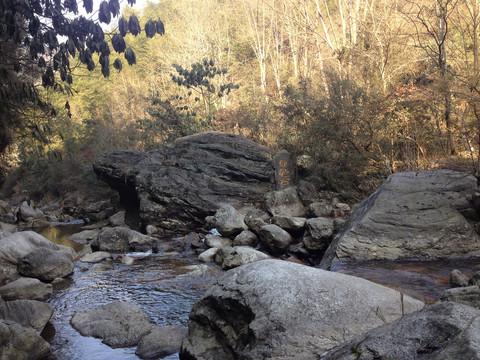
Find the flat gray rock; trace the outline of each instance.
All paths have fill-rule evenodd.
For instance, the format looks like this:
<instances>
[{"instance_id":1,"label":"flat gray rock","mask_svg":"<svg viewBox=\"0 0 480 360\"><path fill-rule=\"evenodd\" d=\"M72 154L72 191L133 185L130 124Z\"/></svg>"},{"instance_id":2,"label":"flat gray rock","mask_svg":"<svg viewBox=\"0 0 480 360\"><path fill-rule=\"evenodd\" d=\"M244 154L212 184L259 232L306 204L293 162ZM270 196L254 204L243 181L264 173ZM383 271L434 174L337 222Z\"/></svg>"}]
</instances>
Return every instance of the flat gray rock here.
<instances>
[{"instance_id":1,"label":"flat gray rock","mask_svg":"<svg viewBox=\"0 0 480 360\"><path fill-rule=\"evenodd\" d=\"M31 327L39 333L41 333L45 326L53 315L54 309L52 305L44 302L33 300L17 300L13 301L7 301L4 306L0 306L0 319L5 320L14 321L25 327Z\"/></svg>"},{"instance_id":2,"label":"flat gray rock","mask_svg":"<svg viewBox=\"0 0 480 360\"><path fill-rule=\"evenodd\" d=\"M152 331L141 339L137 347L135 354L144 359L156 359L176 353L180 350L181 344L187 332L186 328L178 326L157 326L152 329Z\"/></svg>"},{"instance_id":3,"label":"flat gray rock","mask_svg":"<svg viewBox=\"0 0 480 360\"><path fill-rule=\"evenodd\" d=\"M102 342L114 348L121 347L130 347L135 346L139 343L140 339L151 331L153 327L147 315L139 307L134 304L126 302L114 302L96 309L92 309L77 313L72 317L71 322L72 326L84 336L90 336L102 339Z\"/></svg>"},{"instance_id":4,"label":"flat gray rock","mask_svg":"<svg viewBox=\"0 0 480 360\"><path fill-rule=\"evenodd\" d=\"M52 293L53 289L52 285L44 283L37 279L33 278L29 278L21 277L16 280L9 283L1 287L0 288L0 294L4 300L10 301L11 300L23 299L40 300L44 299Z\"/></svg>"}]
</instances>

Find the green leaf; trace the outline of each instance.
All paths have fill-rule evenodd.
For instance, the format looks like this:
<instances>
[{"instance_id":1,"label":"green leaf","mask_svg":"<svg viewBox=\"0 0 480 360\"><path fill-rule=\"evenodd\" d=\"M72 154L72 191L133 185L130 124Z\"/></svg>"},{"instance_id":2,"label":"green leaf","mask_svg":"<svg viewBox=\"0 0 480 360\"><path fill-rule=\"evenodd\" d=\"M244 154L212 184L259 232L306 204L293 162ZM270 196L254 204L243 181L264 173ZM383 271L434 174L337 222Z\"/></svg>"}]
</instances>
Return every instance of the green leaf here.
<instances>
[{"instance_id":1,"label":"green leaf","mask_svg":"<svg viewBox=\"0 0 480 360\"><path fill-rule=\"evenodd\" d=\"M111 13L114 17L118 16L120 12L120 8L119 1L117 0L109 0L108 6L109 4L109 9Z\"/></svg>"},{"instance_id":2,"label":"green leaf","mask_svg":"<svg viewBox=\"0 0 480 360\"><path fill-rule=\"evenodd\" d=\"M120 34L124 38L128 30L128 23L126 19L122 16L119 21L118 28L119 28Z\"/></svg>"},{"instance_id":3,"label":"green leaf","mask_svg":"<svg viewBox=\"0 0 480 360\"><path fill-rule=\"evenodd\" d=\"M145 31L146 35L148 38L152 38L156 33L156 24L151 20L149 20L145 25Z\"/></svg>"},{"instance_id":4,"label":"green leaf","mask_svg":"<svg viewBox=\"0 0 480 360\"><path fill-rule=\"evenodd\" d=\"M156 23L156 29L157 33L163 36L165 32L164 26L163 22L159 19Z\"/></svg>"},{"instance_id":5,"label":"green leaf","mask_svg":"<svg viewBox=\"0 0 480 360\"><path fill-rule=\"evenodd\" d=\"M104 23L109 24L111 20L111 15L108 3L106 1L102 1L99 8L99 21Z\"/></svg>"},{"instance_id":6,"label":"green leaf","mask_svg":"<svg viewBox=\"0 0 480 360\"><path fill-rule=\"evenodd\" d=\"M83 0L83 4L84 8L87 13L91 13L93 10L93 0Z\"/></svg>"},{"instance_id":7,"label":"green leaf","mask_svg":"<svg viewBox=\"0 0 480 360\"><path fill-rule=\"evenodd\" d=\"M30 20L28 28L30 35L35 36L37 33L40 27L40 22L39 18L35 16Z\"/></svg>"},{"instance_id":8,"label":"green leaf","mask_svg":"<svg viewBox=\"0 0 480 360\"><path fill-rule=\"evenodd\" d=\"M116 70L122 70L122 63L120 59L118 58L114 61L113 66Z\"/></svg>"},{"instance_id":9,"label":"green leaf","mask_svg":"<svg viewBox=\"0 0 480 360\"><path fill-rule=\"evenodd\" d=\"M137 36L141 31L140 25L138 20L136 16L135 15L131 15L128 22L128 28L131 33L135 36Z\"/></svg>"},{"instance_id":10,"label":"green leaf","mask_svg":"<svg viewBox=\"0 0 480 360\"><path fill-rule=\"evenodd\" d=\"M117 52L120 53L124 52L126 48L126 44L124 38L119 34L115 34L112 38L111 42L112 44L113 49Z\"/></svg>"},{"instance_id":11,"label":"green leaf","mask_svg":"<svg viewBox=\"0 0 480 360\"><path fill-rule=\"evenodd\" d=\"M136 56L133 50L130 47L126 49L125 54L125 58L130 66L136 63Z\"/></svg>"},{"instance_id":12,"label":"green leaf","mask_svg":"<svg viewBox=\"0 0 480 360\"><path fill-rule=\"evenodd\" d=\"M135 5L136 1L137 0L127 0L128 4L131 6Z\"/></svg>"}]
</instances>

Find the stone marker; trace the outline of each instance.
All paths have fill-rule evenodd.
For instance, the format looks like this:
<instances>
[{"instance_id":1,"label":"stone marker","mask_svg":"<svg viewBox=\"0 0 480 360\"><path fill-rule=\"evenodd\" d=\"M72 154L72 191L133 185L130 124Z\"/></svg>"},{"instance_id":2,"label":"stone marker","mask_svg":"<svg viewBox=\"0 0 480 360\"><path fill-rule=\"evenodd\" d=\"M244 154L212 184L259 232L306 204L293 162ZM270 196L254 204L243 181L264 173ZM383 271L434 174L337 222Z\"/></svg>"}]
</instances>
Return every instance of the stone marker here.
<instances>
[{"instance_id":1,"label":"stone marker","mask_svg":"<svg viewBox=\"0 0 480 360\"><path fill-rule=\"evenodd\" d=\"M274 158L275 176L276 186L277 190L281 190L294 185L294 176L295 174L290 155L286 150L281 150L276 154Z\"/></svg>"}]
</instances>

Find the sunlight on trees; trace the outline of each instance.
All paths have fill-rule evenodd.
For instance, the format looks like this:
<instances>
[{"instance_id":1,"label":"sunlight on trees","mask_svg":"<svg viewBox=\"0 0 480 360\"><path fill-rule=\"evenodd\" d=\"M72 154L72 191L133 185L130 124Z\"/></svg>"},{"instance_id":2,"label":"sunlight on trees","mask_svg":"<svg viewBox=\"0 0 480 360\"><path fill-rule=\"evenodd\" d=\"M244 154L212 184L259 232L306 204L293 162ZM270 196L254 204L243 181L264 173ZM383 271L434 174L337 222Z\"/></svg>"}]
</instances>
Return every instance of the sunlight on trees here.
<instances>
[{"instance_id":1,"label":"sunlight on trees","mask_svg":"<svg viewBox=\"0 0 480 360\"><path fill-rule=\"evenodd\" d=\"M312 1L246 0L203 0L148 2L141 11L126 7L121 11L113 0L100 6L99 19L105 23L118 15L118 25L113 25L111 34L102 30L103 36L92 27L82 41L65 30L65 38L56 43L46 27L32 33L37 28L35 20L26 21L23 35L32 38L29 44L20 46L14 40L2 41L2 52L10 46L19 53L25 50L30 60L18 68L12 60L6 78L11 86L17 79L21 80L13 94L42 110L17 106L18 116L30 119L9 150L13 158L25 162L31 153L38 158L80 158L86 164L100 152L124 148L150 150L172 141L177 137L208 129L241 134L274 149L286 148L295 155L308 154L317 159L319 175L362 190L362 178L381 178L392 172L445 166L478 174L480 161L480 79L479 60L480 0L316 0ZM30 97L28 84L38 84L43 76L45 84L70 89L64 93L35 90ZM48 145L32 140L37 134L41 137L44 128L52 133ZM8 24L2 28L3 39L16 35ZM0 138L14 140L5 122ZM61 5L64 11L75 11L70 0ZM35 37L41 33L45 55ZM109 61L114 52L125 55ZM0 94L5 98L6 90L2 87ZM110 71L110 65L122 72Z\"/></svg>"}]
</instances>

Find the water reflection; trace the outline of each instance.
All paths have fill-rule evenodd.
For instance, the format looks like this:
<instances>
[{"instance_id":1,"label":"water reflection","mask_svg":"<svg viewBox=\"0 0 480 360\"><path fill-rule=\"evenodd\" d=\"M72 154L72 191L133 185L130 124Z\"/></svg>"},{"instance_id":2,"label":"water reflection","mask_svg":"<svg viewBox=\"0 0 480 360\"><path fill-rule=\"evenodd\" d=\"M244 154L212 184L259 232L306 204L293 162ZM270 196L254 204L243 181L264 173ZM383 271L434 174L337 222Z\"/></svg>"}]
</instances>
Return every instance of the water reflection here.
<instances>
[{"instance_id":1,"label":"water reflection","mask_svg":"<svg viewBox=\"0 0 480 360\"><path fill-rule=\"evenodd\" d=\"M81 250L84 245L69 241L67 241L67 238L76 233L81 231L83 224L71 224L67 225L61 225L46 227L48 228L35 229L36 232L55 243L61 245L71 247L77 252Z\"/></svg>"}]
</instances>

